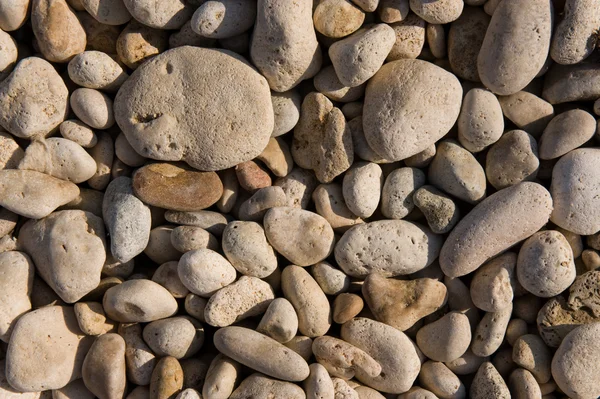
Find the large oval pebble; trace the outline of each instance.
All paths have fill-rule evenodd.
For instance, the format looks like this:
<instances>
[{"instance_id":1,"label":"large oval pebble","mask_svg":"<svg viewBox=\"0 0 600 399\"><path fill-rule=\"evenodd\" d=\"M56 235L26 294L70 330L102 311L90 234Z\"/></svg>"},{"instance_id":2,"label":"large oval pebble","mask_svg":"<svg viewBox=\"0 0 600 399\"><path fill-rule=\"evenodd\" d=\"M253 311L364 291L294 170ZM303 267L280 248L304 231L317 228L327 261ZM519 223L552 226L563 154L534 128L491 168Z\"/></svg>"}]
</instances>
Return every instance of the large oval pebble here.
<instances>
[{"instance_id":1,"label":"large oval pebble","mask_svg":"<svg viewBox=\"0 0 600 399\"><path fill-rule=\"evenodd\" d=\"M168 317L176 313L178 306L176 301L169 291L153 281L142 279L135 279L117 285L108 289L104 295L103 306L106 313L113 320L126 323L148 322Z\"/></svg>"}]
</instances>

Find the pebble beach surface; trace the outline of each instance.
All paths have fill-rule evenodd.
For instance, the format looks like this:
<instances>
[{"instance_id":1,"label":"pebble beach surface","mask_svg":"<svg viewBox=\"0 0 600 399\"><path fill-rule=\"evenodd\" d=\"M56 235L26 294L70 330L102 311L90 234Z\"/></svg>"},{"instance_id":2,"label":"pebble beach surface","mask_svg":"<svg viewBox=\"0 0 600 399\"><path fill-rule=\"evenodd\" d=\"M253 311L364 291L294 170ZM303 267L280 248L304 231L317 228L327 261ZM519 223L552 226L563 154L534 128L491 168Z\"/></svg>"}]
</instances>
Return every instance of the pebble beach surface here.
<instances>
[{"instance_id":1,"label":"pebble beach surface","mask_svg":"<svg viewBox=\"0 0 600 399\"><path fill-rule=\"evenodd\" d=\"M0 399L595 399L600 397L600 4L597 0L0 0Z\"/></svg>"}]
</instances>

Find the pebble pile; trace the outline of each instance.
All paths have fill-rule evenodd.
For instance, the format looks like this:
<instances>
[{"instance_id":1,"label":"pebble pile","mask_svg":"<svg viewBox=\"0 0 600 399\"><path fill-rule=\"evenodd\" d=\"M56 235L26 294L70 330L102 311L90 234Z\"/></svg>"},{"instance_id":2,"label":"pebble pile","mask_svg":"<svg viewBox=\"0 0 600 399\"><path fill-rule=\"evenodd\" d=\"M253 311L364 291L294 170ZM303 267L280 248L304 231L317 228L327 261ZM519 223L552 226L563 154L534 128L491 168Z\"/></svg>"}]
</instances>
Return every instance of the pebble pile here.
<instances>
[{"instance_id":1,"label":"pebble pile","mask_svg":"<svg viewBox=\"0 0 600 399\"><path fill-rule=\"evenodd\" d=\"M0 399L596 399L600 395L600 0L0 0Z\"/></svg>"}]
</instances>

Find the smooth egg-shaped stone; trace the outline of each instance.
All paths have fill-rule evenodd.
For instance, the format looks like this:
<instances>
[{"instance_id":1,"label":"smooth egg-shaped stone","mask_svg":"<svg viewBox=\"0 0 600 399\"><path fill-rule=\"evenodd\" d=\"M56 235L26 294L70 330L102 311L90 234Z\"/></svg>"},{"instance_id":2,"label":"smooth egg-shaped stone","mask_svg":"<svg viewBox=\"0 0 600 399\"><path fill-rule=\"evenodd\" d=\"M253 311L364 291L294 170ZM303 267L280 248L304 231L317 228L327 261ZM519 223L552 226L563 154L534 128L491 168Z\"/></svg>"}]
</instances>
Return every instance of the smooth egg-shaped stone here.
<instances>
[{"instance_id":1,"label":"smooth egg-shaped stone","mask_svg":"<svg viewBox=\"0 0 600 399\"><path fill-rule=\"evenodd\" d=\"M177 312L178 305L171 293L160 285L152 281L143 279L136 279L124 282L108 289L104 295L103 306L106 313L111 319L124 323L150 322L171 316Z\"/></svg>"},{"instance_id":2,"label":"smooth egg-shaped stone","mask_svg":"<svg viewBox=\"0 0 600 399\"><path fill-rule=\"evenodd\" d=\"M547 190L539 184L531 182L524 182L499 191L484 200L461 220L447 238L440 252L440 265L444 273L450 277L457 277L465 275L479 268L484 262L530 236L537 231L548 222L552 208L552 198Z\"/></svg>"}]
</instances>

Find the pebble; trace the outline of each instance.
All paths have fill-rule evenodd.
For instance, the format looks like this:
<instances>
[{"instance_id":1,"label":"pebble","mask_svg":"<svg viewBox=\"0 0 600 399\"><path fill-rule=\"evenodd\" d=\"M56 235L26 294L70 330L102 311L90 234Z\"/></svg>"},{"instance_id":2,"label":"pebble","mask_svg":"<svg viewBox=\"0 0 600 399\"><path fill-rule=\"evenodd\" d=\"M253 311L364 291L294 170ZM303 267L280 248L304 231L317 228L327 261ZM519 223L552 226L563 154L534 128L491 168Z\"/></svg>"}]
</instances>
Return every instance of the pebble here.
<instances>
[{"instance_id":1,"label":"pebble","mask_svg":"<svg viewBox=\"0 0 600 399\"><path fill-rule=\"evenodd\" d=\"M24 151L9 133L0 132L0 170L7 169L16 169L24 156Z\"/></svg>"},{"instance_id":2,"label":"pebble","mask_svg":"<svg viewBox=\"0 0 600 399\"><path fill-rule=\"evenodd\" d=\"M539 164L537 144L534 138L523 130L512 130L504 134L489 150L486 160L486 172L489 182L497 189L502 189L519 183L523 181L530 181L535 180L539 169Z\"/></svg>"},{"instance_id":3,"label":"pebble","mask_svg":"<svg viewBox=\"0 0 600 399\"><path fill-rule=\"evenodd\" d=\"M314 174L304 169L296 167L287 176L277 179L274 183L275 186L281 187L284 193L286 201L286 206L290 207L306 209L311 199L312 193L319 184Z\"/></svg>"},{"instance_id":4,"label":"pebble","mask_svg":"<svg viewBox=\"0 0 600 399\"><path fill-rule=\"evenodd\" d=\"M366 303L376 319L400 330L404 331L413 326L416 322L440 309L447 301L447 290L444 284L434 279L424 278L412 280L405 280L387 279L378 274L373 273L367 277L362 287L362 293Z\"/></svg>"},{"instance_id":5,"label":"pebble","mask_svg":"<svg viewBox=\"0 0 600 399\"><path fill-rule=\"evenodd\" d=\"M276 137L280 136L292 130L297 123L300 117L300 110L302 101L302 97L298 91L294 90L288 90L290 91L278 92L271 92L271 98L274 114L274 127L271 136Z\"/></svg>"},{"instance_id":6,"label":"pebble","mask_svg":"<svg viewBox=\"0 0 600 399\"><path fill-rule=\"evenodd\" d=\"M82 12L77 15L85 31L87 43L86 46L86 50L99 51L109 54L117 54L116 45L120 32L119 26L114 26L103 24L99 22L86 12Z\"/></svg>"},{"instance_id":7,"label":"pebble","mask_svg":"<svg viewBox=\"0 0 600 399\"><path fill-rule=\"evenodd\" d=\"M111 169L114 157L114 147L112 138L107 132L96 132L97 140L97 144L89 150L89 154L95 161L97 165L96 172L88 181L88 185L92 188L98 190L105 190L111 179Z\"/></svg>"},{"instance_id":8,"label":"pebble","mask_svg":"<svg viewBox=\"0 0 600 399\"><path fill-rule=\"evenodd\" d=\"M471 342L471 329L468 317L459 312L450 312L439 319L422 327L417 333L416 338L416 343L425 356L434 361L447 362L453 361L463 355L467 350Z\"/></svg>"},{"instance_id":9,"label":"pebble","mask_svg":"<svg viewBox=\"0 0 600 399\"><path fill-rule=\"evenodd\" d=\"M294 165L289 145L281 138L270 138L269 142L261 154L256 157L267 166L275 176L282 177L290 173Z\"/></svg>"},{"instance_id":10,"label":"pebble","mask_svg":"<svg viewBox=\"0 0 600 399\"><path fill-rule=\"evenodd\" d=\"M257 327L257 331L270 337L281 343L289 342L296 334L298 330L298 318L292 305L286 298L275 298L270 304Z\"/></svg>"},{"instance_id":11,"label":"pebble","mask_svg":"<svg viewBox=\"0 0 600 399\"><path fill-rule=\"evenodd\" d=\"M203 345L204 339L204 331L200 323L194 319L189 317L173 317L164 319L153 321L145 326L143 330L143 338L155 355L159 357L167 356L171 356L177 359L187 358L197 353Z\"/></svg>"},{"instance_id":12,"label":"pebble","mask_svg":"<svg viewBox=\"0 0 600 399\"><path fill-rule=\"evenodd\" d=\"M551 368L554 379L560 390L570 397L579 398L592 398L600 395L600 371L597 366L598 352L598 348L595 343L600 335L600 324L596 323L591 323L578 327L572 331L563 339L552 360Z\"/></svg>"},{"instance_id":13,"label":"pebble","mask_svg":"<svg viewBox=\"0 0 600 399\"><path fill-rule=\"evenodd\" d=\"M74 306L74 311L77 318L78 325L82 332L88 335L101 335L116 329L115 323L111 320L107 320L101 303L97 302L77 302Z\"/></svg>"},{"instance_id":14,"label":"pebble","mask_svg":"<svg viewBox=\"0 0 600 399\"><path fill-rule=\"evenodd\" d=\"M210 49L186 47L175 48L158 56L124 83L115 99L116 119L130 143L138 153L151 158L161 160L182 160L198 170L221 170L251 159L260 154L267 144L273 128L273 115L269 92L264 79L239 58L228 53ZM167 89L176 80L187 81L189 92L203 93L185 97L186 107L211 108L200 114L182 112L184 108L173 107L173 101L183 104L184 97L178 96ZM236 99L228 105L220 106L220 98L228 97L232 90ZM215 125L232 127L225 132L223 128L214 130ZM142 95L145 101L134 101ZM157 79L161 84L152 83ZM207 93L213 93L211 98Z\"/></svg>"},{"instance_id":15,"label":"pebble","mask_svg":"<svg viewBox=\"0 0 600 399\"><path fill-rule=\"evenodd\" d=\"M208 1L201 5L194 13L191 20L191 28L198 34L204 37L219 39L227 39L241 34L251 28L254 24L256 17L256 3L250 0L239 1L233 0L220 0L216 1Z\"/></svg>"},{"instance_id":16,"label":"pebble","mask_svg":"<svg viewBox=\"0 0 600 399\"><path fill-rule=\"evenodd\" d=\"M151 381L152 373L156 365L157 359L145 342L142 337L142 325L138 323L132 324L121 323L118 328L118 332L124 339L126 343L126 347L125 356L128 380L139 385L149 385Z\"/></svg>"},{"instance_id":17,"label":"pebble","mask_svg":"<svg viewBox=\"0 0 600 399\"><path fill-rule=\"evenodd\" d=\"M242 366L237 362L221 354L218 354L211 363L207 373L202 391L203 398L210 399L228 399L233 391Z\"/></svg>"},{"instance_id":18,"label":"pebble","mask_svg":"<svg viewBox=\"0 0 600 399\"><path fill-rule=\"evenodd\" d=\"M123 133L120 133L117 137L115 141L115 154L119 160L125 165L131 167L139 167L145 164L147 160L142 156L137 153L129 143Z\"/></svg>"},{"instance_id":19,"label":"pebble","mask_svg":"<svg viewBox=\"0 0 600 399\"><path fill-rule=\"evenodd\" d=\"M388 325L372 320L364 318L356 318L342 325L341 334L342 338L349 343L363 350L373 357L381 365L382 373L376 376L371 376L359 369L356 370L356 378L364 384L374 389L388 393L397 394L408 391L419 374L420 361L413 343L405 334Z\"/></svg>"},{"instance_id":20,"label":"pebble","mask_svg":"<svg viewBox=\"0 0 600 399\"><path fill-rule=\"evenodd\" d=\"M426 175L422 170L414 167L404 167L393 170L385 179L381 195L381 211L383 215L391 219L402 219L412 212L414 208L413 196L415 191L425 184L426 180Z\"/></svg>"},{"instance_id":21,"label":"pebble","mask_svg":"<svg viewBox=\"0 0 600 399\"><path fill-rule=\"evenodd\" d=\"M30 2L29 0L2 0L0 3L0 28L4 31L14 31L21 27L27 19L27 13Z\"/></svg>"},{"instance_id":22,"label":"pebble","mask_svg":"<svg viewBox=\"0 0 600 399\"><path fill-rule=\"evenodd\" d=\"M33 282L35 271L35 265L29 256L22 252L14 251L0 252L0 340L8 343L13 329L19 317L29 311L32 307L30 298L33 287Z\"/></svg>"},{"instance_id":23,"label":"pebble","mask_svg":"<svg viewBox=\"0 0 600 399\"><path fill-rule=\"evenodd\" d=\"M364 305L364 301L359 295L348 293L342 293L337 295L335 301L334 299L332 314L333 321L338 324L343 324L357 316L363 309Z\"/></svg>"},{"instance_id":24,"label":"pebble","mask_svg":"<svg viewBox=\"0 0 600 399\"><path fill-rule=\"evenodd\" d=\"M230 217L217 212L202 210L204 211L189 212L167 211L165 215L166 220L172 223L203 228L210 233L216 236L220 237L229 220Z\"/></svg>"},{"instance_id":25,"label":"pebble","mask_svg":"<svg viewBox=\"0 0 600 399\"><path fill-rule=\"evenodd\" d=\"M347 172L344 176L343 183L343 197L347 207L355 215L362 218L371 217L377 208L380 200L383 183L383 173L381 167L375 163L365 162L356 162Z\"/></svg>"},{"instance_id":26,"label":"pebble","mask_svg":"<svg viewBox=\"0 0 600 399\"><path fill-rule=\"evenodd\" d=\"M333 230L327 221L322 217L314 213L300 209L288 207L275 207L266 212L264 219L264 227L267 239L276 251L298 266L306 266L314 264L326 258L332 253L334 245L334 235Z\"/></svg>"},{"instance_id":27,"label":"pebble","mask_svg":"<svg viewBox=\"0 0 600 399\"><path fill-rule=\"evenodd\" d=\"M481 357L486 357L495 353L502 344L511 315L513 308L512 304L496 312L488 312L484 315L474 331L471 349L474 354Z\"/></svg>"},{"instance_id":28,"label":"pebble","mask_svg":"<svg viewBox=\"0 0 600 399\"><path fill-rule=\"evenodd\" d=\"M506 118L513 122L517 127L526 131L536 138L540 137L550 121L554 118L554 110L552 105L534 94L524 91L520 91L511 95L501 96L498 98L504 114Z\"/></svg>"},{"instance_id":29,"label":"pebble","mask_svg":"<svg viewBox=\"0 0 600 399\"><path fill-rule=\"evenodd\" d=\"M464 148L473 153L482 151L499 140L503 134L504 128L504 120L501 106L496 96L492 93L486 90L479 88L473 88L467 92L463 100L461 111L458 120L458 139L460 143Z\"/></svg>"},{"instance_id":30,"label":"pebble","mask_svg":"<svg viewBox=\"0 0 600 399\"><path fill-rule=\"evenodd\" d=\"M379 16L383 22L390 23L398 22L404 20L409 13L410 9L408 0L380 0L378 11Z\"/></svg>"},{"instance_id":31,"label":"pebble","mask_svg":"<svg viewBox=\"0 0 600 399\"><path fill-rule=\"evenodd\" d=\"M106 313L111 319L124 323L129 323L148 322L161 319L173 315L177 310L177 303L175 299L167 290L158 284L152 281L143 279L137 279L124 282L108 289L104 295L103 306Z\"/></svg>"},{"instance_id":32,"label":"pebble","mask_svg":"<svg viewBox=\"0 0 600 399\"><path fill-rule=\"evenodd\" d=\"M125 355L126 345L124 339L118 334L111 333L102 335L95 340L85 358L82 368L82 376L86 387L95 395L100 398L123 398L126 387L126 370Z\"/></svg>"},{"instance_id":33,"label":"pebble","mask_svg":"<svg viewBox=\"0 0 600 399\"><path fill-rule=\"evenodd\" d=\"M317 213L327 220L335 232L342 233L346 231L353 226L364 222L353 213L350 210L346 205L343 195L343 189L341 185L336 183L329 184L321 184L313 192L312 196Z\"/></svg>"},{"instance_id":34,"label":"pebble","mask_svg":"<svg viewBox=\"0 0 600 399\"><path fill-rule=\"evenodd\" d=\"M510 399L511 395L507 385L492 363L486 362L481 365L474 378L469 393L469 397L475 399L481 399L493 397L499 399Z\"/></svg>"},{"instance_id":35,"label":"pebble","mask_svg":"<svg viewBox=\"0 0 600 399\"><path fill-rule=\"evenodd\" d=\"M218 350L225 355L254 370L284 381L301 381L309 377L309 366L302 357L271 338L253 330L241 327L232 327L220 328L214 335L214 343ZM263 353L270 353L268 358L260 355Z\"/></svg>"},{"instance_id":36,"label":"pebble","mask_svg":"<svg viewBox=\"0 0 600 399\"><path fill-rule=\"evenodd\" d=\"M422 151L446 134L458 118L461 103L462 89L456 77L442 69L425 61L404 59L387 63L376 73L367 86L364 103L363 122L365 136L371 148L383 158L394 161L405 159ZM436 93L433 98L431 93Z\"/></svg>"},{"instance_id":37,"label":"pebble","mask_svg":"<svg viewBox=\"0 0 600 399\"><path fill-rule=\"evenodd\" d=\"M333 66L328 66L323 69L314 77L313 82L315 89L333 101L344 102L350 102L355 101L363 97L365 90L365 83L351 87L344 85L339 79Z\"/></svg>"},{"instance_id":38,"label":"pebble","mask_svg":"<svg viewBox=\"0 0 600 399\"><path fill-rule=\"evenodd\" d=\"M37 267L37 272L60 297L67 303L72 303L77 301L97 287L100 281L100 276L106 257L105 229L102 219L90 213L77 210L67 210L53 213L47 217L39 220L32 220L23 225L19 233L19 244L32 258Z\"/></svg>"},{"instance_id":39,"label":"pebble","mask_svg":"<svg viewBox=\"0 0 600 399\"><path fill-rule=\"evenodd\" d=\"M600 317L600 296L596 293L594 288L600 279L600 271L593 270L579 275L569 289L568 305L571 309L578 310L582 308L592 313L594 317Z\"/></svg>"},{"instance_id":40,"label":"pebble","mask_svg":"<svg viewBox=\"0 0 600 399\"><path fill-rule=\"evenodd\" d=\"M358 30L363 23L365 16L364 12L358 7L348 0L324 0L318 4L314 11L313 19L314 21L314 29L325 36L332 38L341 38L350 34Z\"/></svg>"},{"instance_id":41,"label":"pebble","mask_svg":"<svg viewBox=\"0 0 600 399\"><path fill-rule=\"evenodd\" d=\"M265 312L271 302L275 298L273 288L266 282L255 277L242 276L235 282L221 289L211 296L204 310L204 317L206 322L211 325L217 327L224 327L249 317L257 316Z\"/></svg>"},{"instance_id":42,"label":"pebble","mask_svg":"<svg viewBox=\"0 0 600 399\"><path fill-rule=\"evenodd\" d=\"M553 170L552 177L551 191L554 204L554 209L551 216L552 222L561 227L578 234L586 235L595 234L600 228L600 214L597 202L600 201L598 181L600 177L596 172L600 154L600 150L593 148L582 148L571 151L557 162Z\"/></svg>"},{"instance_id":43,"label":"pebble","mask_svg":"<svg viewBox=\"0 0 600 399\"><path fill-rule=\"evenodd\" d=\"M312 345L312 351L317 361L327 369L331 376L336 376L345 379L352 379L359 370L364 374L373 377L380 375L382 371L380 364L367 353L361 349L347 342L340 339L328 336L323 336L315 339Z\"/></svg>"},{"instance_id":44,"label":"pebble","mask_svg":"<svg viewBox=\"0 0 600 399\"><path fill-rule=\"evenodd\" d=\"M359 399L358 393L344 380L340 378L333 378L332 381L334 388L335 396L340 398L355 399Z\"/></svg>"},{"instance_id":45,"label":"pebble","mask_svg":"<svg viewBox=\"0 0 600 399\"><path fill-rule=\"evenodd\" d=\"M553 118L546 127L540 139L539 146L539 154L540 158L545 160L558 158L575 149L583 145L593 137L596 131L596 122L594 117L589 113L580 109L574 109L562 113Z\"/></svg>"},{"instance_id":46,"label":"pebble","mask_svg":"<svg viewBox=\"0 0 600 399\"><path fill-rule=\"evenodd\" d=\"M259 373L254 373L242 381L240 385L232 394L229 398L232 399L243 399L255 397L259 398L288 399L304 399L306 396L302 388L294 384L287 382L269 378Z\"/></svg>"},{"instance_id":47,"label":"pebble","mask_svg":"<svg viewBox=\"0 0 600 399\"><path fill-rule=\"evenodd\" d=\"M551 368L552 354L539 335L533 334L527 334L518 338L513 347L513 353L512 358L515 363L531 372L539 383L545 383L549 381L551 377Z\"/></svg>"},{"instance_id":48,"label":"pebble","mask_svg":"<svg viewBox=\"0 0 600 399\"><path fill-rule=\"evenodd\" d=\"M449 235L440 252L440 265L445 274L451 277L458 277L469 273L480 267L484 262L533 234L546 224L552 210L552 199L549 192L542 186L536 183L524 182L499 191L485 199L461 220Z\"/></svg>"},{"instance_id":49,"label":"pebble","mask_svg":"<svg viewBox=\"0 0 600 399\"><path fill-rule=\"evenodd\" d=\"M428 24L426 28L426 39L430 49L432 53L436 59L441 59L445 58L447 54L446 43L446 36L443 25L438 24Z\"/></svg>"},{"instance_id":50,"label":"pebble","mask_svg":"<svg viewBox=\"0 0 600 399\"><path fill-rule=\"evenodd\" d=\"M313 341L312 338L300 335L298 335L283 345L299 354L304 360L308 362L313 355L312 348Z\"/></svg>"},{"instance_id":51,"label":"pebble","mask_svg":"<svg viewBox=\"0 0 600 399\"><path fill-rule=\"evenodd\" d=\"M353 161L353 153L352 136L346 126L345 119L340 109L333 106L332 102L322 94L314 92L307 95L302 104L302 110L300 119L294 130L294 137L291 148L293 159L298 166L307 169L312 169L321 183L328 183L349 168Z\"/></svg>"},{"instance_id":52,"label":"pebble","mask_svg":"<svg viewBox=\"0 0 600 399\"><path fill-rule=\"evenodd\" d=\"M168 2L164 2L159 0L122 0L128 10L134 18L145 25L158 29L167 29L171 30L180 28L183 24L191 18L194 11L193 6L182 0L177 0Z\"/></svg>"},{"instance_id":53,"label":"pebble","mask_svg":"<svg viewBox=\"0 0 600 399\"><path fill-rule=\"evenodd\" d=\"M542 397L540 386L531 373L524 369L519 368L512 372L508 380L508 385L512 395L517 399L538 398Z\"/></svg>"},{"instance_id":54,"label":"pebble","mask_svg":"<svg viewBox=\"0 0 600 399\"><path fill-rule=\"evenodd\" d=\"M160 359L153 370L149 389L150 391L149 399L167 399L174 398L183 389L184 377L184 372L180 363L173 357L168 356Z\"/></svg>"},{"instance_id":55,"label":"pebble","mask_svg":"<svg viewBox=\"0 0 600 399\"><path fill-rule=\"evenodd\" d=\"M333 382L324 366L318 363L314 363L309 366L310 374L304 383L304 390L306 394L306 399L334 399L335 395Z\"/></svg>"},{"instance_id":56,"label":"pebble","mask_svg":"<svg viewBox=\"0 0 600 399\"><path fill-rule=\"evenodd\" d=\"M426 389L416 389L413 395L407 395L406 398L424 399L445 398L467 398L466 388L457 376L442 363L438 362L428 361L422 365L419 375L419 381ZM415 388L414 386L411 390ZM423 396L418 396L420 394Z\"/></svg>"},{"instance_id":57,"label":"pebble","mask_svg":"<svg viewBox=\"0 0 600 399\"><path fill-rule=\"evenodd\" d=\"M0 61L0 81L4 80L10 73L14 67L17 61L18 57L18 50L16 41L7 33L1 30L0 31L0 55L2 55L2 61Z\"/></svg>"},{"instance_id":58,"label":"pebble","mask_svg":"<svg viewBox=\"0 0 600 399\"><path fill-rule=\"evenodd\" d=\"M53 306L48 306L30 312L20 317L14 327L6 355L6 379L12 388L22 392L32 392L62 388L70 382L81 377L81 372L84 359L92 343L93 339L84 335L79 329L73 309L69 307Z\"/></svg>"},{"instance_id":59,"label":"pebble","mask_svg":"<svg viewBox=\"0 0 600 399\"><path fill-rule=\"evenodd\" d=\"M479 202L486 197L486 173L475 157L468 151L462 147L457 142L445 140L439 143L437 146L436 154L431 163L429 168L428 179L431 184L455 197L471 204Z\"/></svg>"},{"instance_id":60,"label":"pebble","mask_svg":"<svg viewBox=\"0 0 600 399\"><path fill-rule=\"evenodd\" d=\"M66 120L60 124L60 132L63 137L85 148L93 148L98 142L98 138L92 129L79 120L73 119L71 120Z\"/></svg>"},{"instance_id":61,"label":"pebble","mask_svg":"<svg viewBox=\"0 0 600 399\"><path fill-rule=\"evenodd\" d=\"M261 225L255 222L234 221L228 224L223 233L222 241L223 251L228 260L237 271L245 275L261 278L264 278L272 274L277 267L277 258L274 250L268 242L263 229Z\"/></svg>"},{"instance_id":62,"label":"pebble","mask_svg":"<svg viewBox=\"0 0 600 399\"><path fill-rule=\"evenodd\" d=\"M63 138L54 137L46 139L41 138L32 142L25 151L24 157L19 164L18 168L22 170L34 170L64 180L70 181L77 184L89 180L96 172L97 166L94 160L81 146L74 142Z\"/></svg>"},{"instance_id":63,"label":"pebble","mask_svg":"<svg viewBox=\"0 0 600 399\"><path fill-rule=\"evenodd\" d=\"M319 44L314 30L312 4L287 0L260 0L257 4L257 16L253 33L253 38L250 48L250 57L253 63L266 79L271 89L277 92L285 92L296 86L303 80L313 77L320 70L322 62L322 56Z\"/></svg>"},{"instance_id":64,"label":"pebble","mask_svg":"<svg viewBox=\"0 0 600 399\"><path fill-rule=\"evenodd\" d=\"M413 196L413 203L423 214L431 231L436 234L445 234L452 230L458 222L460 217L460 213L455 202L448 196L433 186L426 185L421 187L414 191Z\"/></svg>"},{"instance_id":65,"label":"pebble","mask_svg":"<svg viewBox=\"0 0 600 399\"><path fill-rule=\"evenodd\" d=\"M168 37L167 32L149 27L134 20L132 20L119 35L116 41L116 51L120 61L128 67L135 70L146 61L163 52L167 49L168 43Z\"/></svg>"},{"instance_id":66,"label":"pebble","mask_svg":"<svg viewBox=\"0 0 600 399\"><path fill-rule=\"evenodd\" d=\"M567 240L560 232L552 230L546 230L534 234L524 242L519 252L516 271L519 282L523 288L537 296L547 298L558 295L572 285L576 275L576 270L572 250Z\"/></svg>"},{"instance_id":67,"label":"pebble","mask_svg":"<svg viewBox=\"0 0 600 399\"><path fill-rule=\"evenodd\" d=\"M174 298L185 298L189 294L189 290L185 287L179 278L178 273L178 261L170 261L162 264L157 268L152 277L152 281L156 282L168 290Z\"/></svg>"},{"instance_id":68,"label":"pebble","mask_svg":"<svg viewBox=\"0 0 600 399\"><path fill-rule=\"evenodd\" d=\"M464 2L459 0L446 0L439 2L432 3L425 0L410 0L410 7L413 12L418 15L430 24L446 24L458 19L463 10Z\"/></svg>"},{"instance_id":69,"label":"pebble","mask_svg":"<svg viewBox=\"0 0 600 399\"><path fill-rule=\"evenodd\" d=\"M253 161L246 161L235 166L236 175L239 183L242 188L250 193L253 193L262 188L267 187L272 185L272 181L268 171Z\"/></svg>"},{"instance_id":70,"label":"pebble","mask_svg":"<svg viewBox=\"0 0 600 399\"><path fill-rule=\"evenodd\" d=\"M216 204L220 212L227 213L231 212L235 205L239 194L240 194L240 189L236 174L234 169L230 168L219 172L218 174L221 180L223 187L223 193L219 199Z\"/></svg>"},{"instance_id":71,"label":"pebble","mask_svg":"<svg viewBox=\"0 0 600 399\"><path fill-rule=\"evenodd\" d=\"M111 238L111 252L114 258L122 262L126 262L138 255L145 249L149 241L151 225L151 218L150 209L134 195L132 180L127 177L120 177L110 182L106 189L103 204L103 218L109 234Z\"/></svg>"},{"instance_id":72,"label":"pebble","mask_svg":"<svg viewBox=\"0 0 600 399\"><path fill-rule=\"evenodd\" d=\"M581 64L566 66L557 64L553 64L544 77L544 85L542 93L542 97L551 104L559 104L572 101L595 101L600 91L599 82L600 76L594 68L590 68L586 62Z\"/></svg>"},{"instance_id":73,"label":"pebble","mask_svg":"<svg viewBox=\"0 0 600 399\"><path fill-rule=\"evenodd\" d=\"M81 0L81 2L86 11L101 23L109 25L121 25L127 23L132 18L131 15L125 6L122 0Z\"/></svg>"},{"instance_id":74,"label":"pebble","mask_svg":"<svg viewBox=\"0 0 600 399\"><path fill-rule=\"evenodd\" d=\"M171 243L171 233L173 229L173 226L161 226L151 229L148 243L143 252L154 262L158 264L162 264L171 261L178 261L182 254L174 248Z\"/></svg>"},{"instance_id":75,"label":"pebble","mask_svg":"<svg viewBox=\"0 0 600 399\"><path fill-rule=\"evenodd\" d=\"M386 277L410 274L429 266L438 256L442 243L442 238L434 234L426 227L402 220L382 220L359 225L347 231L337 243L335 249L335 257L338 264L345 273L353 277L363 278L372 273L378 273Z\"/></svg>"},{"instance_id":76,"label":"pebble","mask_svg":"<svg viewBox=\"0 0 600 399\"><path fill-rule=\"evenodd\" d=\"M288 205L285 193L281 187L275 186L269 186L258 190L248 199L241 204L238 211L238 218L245 221L251 221L260 222L268 210L272 208L279 207Z\"/></svg>"},{"instance_id":77,"label":"pebble","mask_svg":"<svg viewBox=\"0 0 600 399\"><path fill-rule=\"evenodd\" d=\"M585 266L588 271L594 270L600 267L600 255L597 251L591 250L584 250L582 254L581 255L581 259Z\"/></svg>"},{"instance_id":78,"label":"pebble","mask_svg":"<svg viewBox=\"0 0 600 399\"><path fill-rule=\"evenodd\" d=\"M70 8L65 0L37 0L32 2L31 11L31 17L33 32L37 41L39 49L46 59L51 62L64 63L69 61L76 55L84 51L86 46L86 33L77 16Z\"/></svg>"},{"instance_id":79,"label":"pebble","mask_svg":"<svg viewBox=\"0 0 600 399\"><path fill-rule=\"evenodd\" d=\"M489 361L489 357L481 357L476 355L469 349L461 356L453 361L444 363L452 372L458 375L464 375L471 374L475 373L483 362Z\"/></svg>"},{"instance_id":80,"label":"pebble","mask_svg":"<svg viewBox=\"0 0 600 399\"><path fill-rule=\"evenodd\" d=\"M311 268L312 274L315 280L319 285L323 292L328 295L337 295L349 290L351 282L349 277L343 272L329 263L324 261L316 264Z\"/></svg>"},{"instance_id":81,"label":"pebble","mask_svg":"<svg viewBox=\"0 0 600 399\"><path fill-rule=\"evenodd\" d=\"M179 261L178 268L178 274L181 281L192 293L205 297L209 297L222 288L234 282L236 278L236 271L232 265L219 253L209 249L204 248L186 252Z\"/></svg>"},{"instance_id":82,"label":"pebble","mask_svg":"<svg viewBox=\"0 0 600 399\"><path fill-rule=\"evenodd\" d=\"M496 312L511 306L516 288L516 283L515 268L517 265L517 255L513 252L507 252L487 262L475 271L470 287L470 295L474 305L478 308L487 312Z\"/></svg>"},{"instance_id":83,"label":"pebble","mask_svg":"<svg viewBox=\"0 0 600 399\"><path fill-rule=\"evenodd\" d=\"M85 399L94 399L95 395L88 390L83 381L83 379L77 379L64 387L56 390L45 392L51 392L51 396L46 399L72 399L76 398ZM23 399L20 395L17 399ZM31 399L37 399L36 397Z\"/></svg>"},{"instance_id":84,"label":"pebble","mask_svg":"<svg viewBox=\"0 0 600 399\"><path fill-rule=\"evenodd\" d=\"M361 30L344 39L338 41L331 45L328 52L337 76L339 80L344 86L353 87L361 85L371 78L382 66L388 54L391 50L395 42L395 36L394 31L388 24L378 24L368 29Z\"/></svg>"},{"instance_id":85,"label":"pebble","mask_svg":"<svg viewBox=\"0 0 600 399\"><path fill-rule=\"evenodd\" d=\"M593 51L597 41L596 32L596 28L600 23L600 12L595 8L589 8L591 3L588 1L574 0L565 1L564 12L564 18L556 25L549 54L556 63L569 65L579 63L588 57Z\"/></svg>"},{"instance_id":86,"label":"pebble","mask_svg":"<svg viewBox=\"0 0 600 399\"><path fill-rule=\"evenodd\" d=\"M520 91L532 81L545 63L550 48L553 10L549 2L542 0L529 1L519 0L512 2L500 3L494 12L479 53L477 65L480 77L485 86L497 94L502 95L508 95Z\"/></svg>"},{"instance_id":87,"label":"pebble","mask_svg":"<svg viewBox=\"0 0 600 399\"><path fill-rule=\"evenodd\" d=\"M9 132L17 137L28 138L46 135L55 130L66 117L68 108L68 91L64 82L49 62L37 57L29 57L20 61L9 76L0 83L0 125ZM37 76L35 80L29 79L33 75Z\"/></svg>"}]
</instances>

